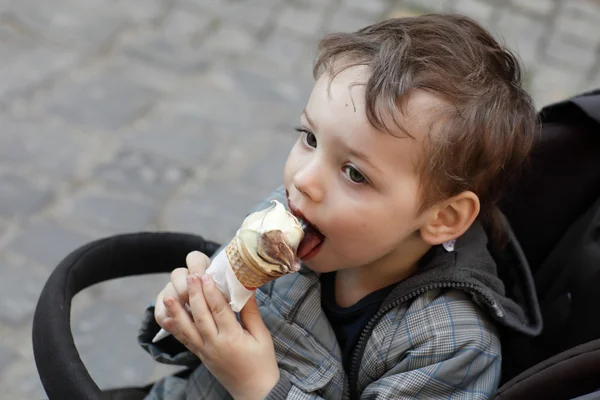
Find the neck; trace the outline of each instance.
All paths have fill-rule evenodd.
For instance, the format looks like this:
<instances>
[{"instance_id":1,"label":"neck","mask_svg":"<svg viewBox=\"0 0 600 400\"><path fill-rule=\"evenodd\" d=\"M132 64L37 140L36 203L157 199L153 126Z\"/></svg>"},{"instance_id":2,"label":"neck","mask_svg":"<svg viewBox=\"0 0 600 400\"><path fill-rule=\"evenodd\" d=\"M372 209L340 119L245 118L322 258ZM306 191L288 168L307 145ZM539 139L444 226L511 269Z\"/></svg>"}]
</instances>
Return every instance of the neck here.
<instances>
[{"instance_id":1,"label":"neck","mask_svg":"<svg viewBox=\"0 0 600 400\"><path fill-rule=\"evenodd\" d=\"M410 240L392 252L381 258L365 266L337 271L335 285L336 300L339 306L344 307L348 307L353 305L366 296L380 289L403 280L414 274L416 271L419 261L429 250L432 246L419 239L414 241Z\"/></svg>"}]
</instances>

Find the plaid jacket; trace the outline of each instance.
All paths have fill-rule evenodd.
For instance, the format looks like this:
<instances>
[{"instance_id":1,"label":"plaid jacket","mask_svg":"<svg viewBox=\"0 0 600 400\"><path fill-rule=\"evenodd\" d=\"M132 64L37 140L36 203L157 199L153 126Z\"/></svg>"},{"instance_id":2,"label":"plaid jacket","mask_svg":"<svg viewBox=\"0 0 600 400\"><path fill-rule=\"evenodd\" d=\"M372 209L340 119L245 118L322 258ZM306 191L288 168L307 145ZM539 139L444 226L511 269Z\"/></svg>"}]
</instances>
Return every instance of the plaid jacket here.
<instances>
[{"instance_id":1,"label":"plaid jacket","mask_svg":"<svg viewBox=\"0 0 600 400\"><path fill-rule=\"evenodd\" d=\"M268 399L415 399L445 398L452 399L486 399L492 397L499 384L501 365L501 346L493 319L526 333L539 328L534 326L537 321L528 321L521 307L512 301L502 297L503 287L498 288L497 278L485 271L487 282L466 276L456 264L462 250L459 239L456 256L442 250L431 254L422 273L399 284L383 303L380 311L367 326L355 350L352 369L348 377L342 365L341 352L334 332L321 307L321 289L318 274L303 267L300 272L282 277L260 288L256 294L263 320L271 332L282 378L270 394ZM189 378L166 377L154 385L147 399L229 399L229 394L190 352L166 352L149 342L158 328L149 309L139 337L142 345L158 362L196 366ZM452 275L443 274L444 268L452 268ZM478 253L477 260L487 263L492 258L482 259ZM455 261L449 267L448 259Z\"/></svg>"}]
</instances>

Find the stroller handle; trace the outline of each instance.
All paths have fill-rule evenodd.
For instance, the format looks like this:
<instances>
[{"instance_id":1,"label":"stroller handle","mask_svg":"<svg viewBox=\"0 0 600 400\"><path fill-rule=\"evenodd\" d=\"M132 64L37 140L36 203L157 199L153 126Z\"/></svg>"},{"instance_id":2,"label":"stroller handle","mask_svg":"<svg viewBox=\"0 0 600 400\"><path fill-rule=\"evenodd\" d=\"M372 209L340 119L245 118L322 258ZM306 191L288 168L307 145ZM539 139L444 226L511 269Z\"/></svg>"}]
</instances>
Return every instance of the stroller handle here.
<instances>
[{"instance_id":1,"label":"stroller handle","mask_svg":"<svg viewBox=\"0 0 600 400\"><path fill-rule=\"evenodd\" d=\"M35 361L42 384L50 400L61 400L71 398L91 400L102 400L101 391L89 374L78 353L73 338L70 323L71 299L80 291L92 285L115 278L152 273L170 272L174 265L182 264L190 251L197 250L211 256L221 245L205 240L197 235L169 232L141 232L113 236L97 240L84 245L72 252L59 263L47 281L39 298L34 316L32 334Z\"/></svg>"}]
</instances>

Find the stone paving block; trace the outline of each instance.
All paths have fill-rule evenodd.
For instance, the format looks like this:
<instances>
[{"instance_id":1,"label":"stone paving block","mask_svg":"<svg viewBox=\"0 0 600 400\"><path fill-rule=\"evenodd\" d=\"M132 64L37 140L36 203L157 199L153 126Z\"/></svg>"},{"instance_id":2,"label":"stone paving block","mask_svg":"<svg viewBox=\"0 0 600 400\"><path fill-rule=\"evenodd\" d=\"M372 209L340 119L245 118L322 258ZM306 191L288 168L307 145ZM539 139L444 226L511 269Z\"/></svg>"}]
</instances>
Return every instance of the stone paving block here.
<instances>
[{"instance_id":1,"label":"stone paving block","mask_svg":"<svg viewBox=\"0 0 600 400\"><path fill-rule=\"evenodd\" d=\"M13 19L4 17L0 19L0 42L4 44L17 42L27 40L31 40L32 35L20 22ZM0 1L0 10L4 10L8 9L8 4L4 4ZM5 2L7 0L2 0Z\"/></svg>"},{"instance_id":2,"label":"stone paving block","mask_svg":"<svg viewBox=\"0 0 600 400\"><path fill-rule=\"evenodd\" d=\"M589 78L587 77L581 77L580 80L578 87L579 87L581 91L585 91L595 89L600 89L600 67L597 67L596 71Z\"/></svg>"},{"instance_id":3,"label":"stone paving block","mask_svg":"<svg viewBox=\"0 0 600 400\"><path fill-rule=\"evenodd\" d=\"M542 40L545 36L545 26L541 23L526 15L508 9L501 12L497 21L493 24L487 26L492 32L498 41L506 45L511 51L515 52L526 66L531 67L536 66L539 62L539 51Z\"/></svg>"},{"instance_id":4,"label":"stone paving block","mask_svg":"<svg viewBox=\"0 0 600 400\"><path fill-rule=\"evenodd\" d=\"M585 44L592 46L600 43L600 25L598 22L600 19L600 7L591 3L582 1L570 1L563 4L554 24L554 29L560 31L561 33L570 35Z\"/></svg>"},{"instance_id":5,"label":"stone paving block","mask_svg":"<svg viewBox=\"0 0 600 400\"><path fill-rule=\"evenodd\" d=\"M274 131L255 129L247 129L243 135L229 135L227 141L218 148L213 166L208 169L206 174L211 177L229 182L238 182L244 186L246 174L256 168L256 164L285 160L298 136L293 127L287 128L282 127L280 131ZM251 180L253 185L249 187L263 188L265 184L255 185L257 179ZM300 111L298 117L293 126L298 126ZM282 179L282 171L278 178Z\"/></svg>"},{"instance_id":6,"label":"stone paving block","mask_svg":"<svg viewBox=\"0 0 600 400\"><path fill-rule=\"evenodd\" d=\"M181 44L192 43L195 37L208 29L214 18L211 14L205 13L192 13L186 10L180 9L175 9L170 12L161 25L160 33L164 36L165 40L172 44L179 43Z\"/></svg>"},{"instance_id":7,"label":"stone paving block","mask_svg":"<svg viewBox=\"0 0 600 400\"><path fill-rule=\"evenodd\" d=\"M45 47L31 43L18 43L0 47L0 57L3 61L0 70L0 104L9 102L18 96L30 94L45 82L74 65L78 58L78 54L70 50L49 46Z\"/></svg>"},{"instance_id":8,"label":"stone paving block","mask_svg":"<svg viewBox=\"0 0 600 400\"><path fill-rule=\"evenodd\" d=\"M573 68L580 71L588 71L596 66L597 57L595 53L595 46L591 46L582 42L573 36L556 31L550 33L546 47L543 49L543 53L547 60L547 64L554 63L561 65L565 68Z\"/></svg>"},{"instance_id":9,"label":"stone paving block","mask_svg":"<svg viewBox=\"0 0 600 400\"><path fill-rule=\"evenodd\" d=\"M123 36L119 48L123 53L132 58L159 68L168 70L176 74L184 73L191 74L200 72L208 65L209 57L204 50L199 49L199 42L201 38L209 28L213 20L212 16L205 14L192 13L188 11L179 10L170 14L159 30L148 30L128 34ZM130 69L138 68L130 65Z\"/></svg>"},{"instance_id":10,"label":"stone paving block","mask_svg":"<svg viewBox=\"0 0 600 400\"><path fill-rule=\"evenodd\" d=\"M36 271L25 263L18 263L4 258L0 258L0 268L2 271L2 279L0 279L0 301L2 305L0 309L0 322L14 326L23 323L31 318L35 309L39 295L45 283L45 276L34 272Z\"/></svg>"},{"instance_id":11,"label":"stone paving block","mask_svg":"<svg viewBox=\"0 0 600 400\"><path fill-rule=\"evenodd\" d=\"M198 204L189 200L183 199L171 202L165 209L163 220L164 227L169 230L196 234L200 235L210 240L220 243L224 243L232 238L242 221L221 209L215 209L215 211L209 214L199 213L197 210Z\"/></svg>"},{"instance_id":12,"label":"stone paving block","mask_svg":"<svg viewBox=\"0 0 600 400\"><path fill-rule=\"evenodd\" d=\"M574 13L584 19L591 20L591 19L596 20L600 19L600 2L597 0L573 0L564 2L561 6L560 13Z\"/></svg>"},{"instance_id":13,"label":"stone paving block","mask_svg":"<svg viewBox=\"0 0 600 400\"><path fill-rule=\"evenodd\" d=\"M157 99L158 95L156 91L135 81L131 78L106 71L90 77L80 77L58 87L46 101L46 108L50 114L59 116L69 123L79 125L98 130L112 131L120 128L133 121L152 106Z\"/></svg>"},{"instance_id":14,"label":"stone paving block","mask_svg":"<svg viewBox=\"0 0 600 400\"><path fill-rule=\"evenodd\" d=\"M81 294L81 299L78 299L73 309L73 315L78 315L80 319L85 319L85 315L91 305L102 303L106 306L120 307L124 310L134 313L140 318L147 307L154 302L157 295L170 280L170 273L148 274L130 277L120 278L100 283L84 290ZM181 267L185 267L185 254L182 254L181 263L165 267L173 269Z\"/></svg>"},{"instance_id":15,"label":"stone paving block","mask_svg":"<svg viewBox=\"0 0 600 400\"><path fill-rule=\"evenodd\" d=\"M155 121L151 120L148 126L137 131L127 137L124 143L127 147L139 150L146 153L160 156L170 160L171 165L177 165L189 168L195 168L210 163L211 155L219 139L217 130L204 120L188 115L179 115L175 117L166 117Z\"/></svg>"},{"instance_id":16,"label":"stone paving block","mask_svg":"<svg viewBox=\"0 0 600 400\"><path fill-rule=\"evenodd\" d=\"M115 0L112 5L117 13L126 17L135 23L143 23L154 22L163 16L167 11L169 2L161 0Z\"/></svg>"},{"instance_id":17,"label":"stone paving block","mask_svg":"<svg viewBox=\"0 0 600 400\"><path fill-rule=\"evenodd\" d=\"M560 2L556 0L529 0L525 1L515 0L511 0L512 5L517 8L536 15L542 16L546 16L550 14L558 4Z\"/></svg>"},{"instance_id":18,"label":"stone paving block","mask_svg":"<svg viewBox=\"0 0 600 400\"><path fill-rule=\"evenodd\" d=\"M103 1L95 4L76 2L65 3L58 0L48 0L40 3L33 3L25 1L16 1L10 3L10 11L24 24L32 30L43 36L46 40L73 45L87 53L97 51L100 46L108 41L114 33L124 26L125 20L122 16L112 12L111 8L106 6Z\"/></svg>"},{"instance_id":19,"label":"stone paving block","mask_svg":"<svg viewBox=\"0 0 600 400\"><path fill-rule=\"evenodd\" d=\"M455 0L404 0L401 4L401 8L406 7L412 9L420 14L427 13L437 13L450 12L453 4Z\"/></svg>"},{"instance_id":20,"label":"stone paving block","mask_svg":"<svg viewBox=\"0 0 600 400\"><path fill-rule=\"evenodd\" d=\"M470 17L484 25L486 25L491 18L495 8L492 4L485 2L481 0L457 0L452 6L452 11Z\"/></svg>"},{"instance_id":21,"label":"stone paving block","mask_svg":"<svg viewBox=\"0 0 600 400\"><path fill-rule=\"evenodd\" d=\"M31 400L48 399L42 387L32 356L22 357L15 357L11 366L4 371L4 374L0 375L0 389L2 393L2 398L10 399ZM20 335L30 341L30 328L26 333Z\"/></svg>"},{"instance_id":22,"label":"stone paving block","mask_svg":"<svg viewBox=\"0 0 600 400\"><path fill-rule=\"evenodd\" d=\"M182 367L164 365L148 359L144 360L140 358L139 347L136 342L138 331L144 311L155 299L158 293L166 284L169 280L169 274L149 274L106 281L88 288L77 294L72 305L72 314L73 326L80 325L75 333L76 342L81 344L86 354L83 359L84 363L88 365L87 358L95 370L93 377L112 387L122 385L143 385L167 375L171 375L182 369ZM117 362L122 359L126 362L121 366L128 375L127 379L115 381L109 365L115 357ZM111 342L117 335L122 344L126 343L128 347L122 358L119 354L112 352ZM102 348L90 349L90 335L101 339ZM144 362L144 369L143 374L131 373L132 366L136 366L140 362ZM117 318L117 324L98 323L115 314ZM94 324L98 324L97 329L93 333L89 331ZM93 316L89 316L90 309L95 310ZM183 263L172 267L182 267ZM105 351L101 354L97 352L101 349ZM124 321L119 326L118 321ZM186 262L182 256L182 263ZM141 353L147 357L146 352Z\"/></svg>"},{"instance_id":23,"label":"stone paving block","mask_svg":"<svg viewBox=\"0 0 600 400\"><path fill-rule=\"evenodd\" d=\"M177 201L188 201L194 204L194 212L205 215L209 215L215 212L228 215L240 219L240 223L257 204L271 191L281 184L283 177L278 182L265 188L258 188L250 182L240 178L236 180L224 181L210 178L203 182L190 187L186 191L176 198Z\"/></svg>"},{"instance_id":24,"label":"stone paving block","mask_svg":"<svg viewBox=\"0 0 600 400\"><path fill-rule=\"evenodd\" d=\"M3 242L3 238L7 237L8 234L11 229L11 225L8 221L8 219L9 218L5 219L0 218L0 243Z\"/></svg>"},{"instance_id":25,"label":"stone paving block","mask_svg":"<svg viewBox=\"0 0 600 400\"><path fill-rule=\"evenodd\" d=\"M223 69L217 73L211 74L211 80L191 82L180 91L161 104L160 109L167 115L182 117L191 117L199 121L205 121L212 125L235 126L242 129L247 127L260 128L267 128L277 126L291 119L297 120L298 111L290 107L296 105L287 95L283 94L269 101L246 95L236 84L230 69ZM269 96L274 92L270 89L264 89L263 99ZM275 86L275 92L280 90Z\"/></svg>"},{"instance_id":26,"label":"stone paving block","mask_svg":"<svg viewBox=\"0 0 600 400\"><path fill-rule=\"evenodd\" d=\"M572 71L562 69L545 65L544 67L534 72L532 80L530 92L534 99L536 108L539 109L548 104L565 99L577 93L578 89L576 83L573 79L573 75Z\"/></svg>"},{"instance_id":27,"label":"stone paving block","mask_svg":"<svg viewBox=\"0 0 600 400\"><path fill-rule=\"evenodd\" d=\"M396 7L392 9L389 13L385 15L385 19L394 18L399 18L412 17L420 15L428 11L420 10L422 9L417 9L412 6L404 6L402 7Z\"/></svg>"},{"instance_id":28,"label":"stone paving block","mask_svg":"<svg viewBox=\"0 0 600 400\"><path fill-rule=\"evenodd\" d=\"M272 17L276 8L281 1L275 0L241 0L243 1L227 2L219 14L220 19L229 24L239 25L250 28L256 31L265 28Z\"/></svg>"},{"instance_id":29,"label":"stone paving block","mask_svg":"<svg viewBox=\"0 0 600 400\"><path fill-rule=\"evenodd\" d=\"M285 163L294 144L297 140L297 135L291 134L274 137L271 141L269 150L267 154L259 159L250 167L246 169L246 172L241 180L251 187L257 187L266 189L273 188L283 183L283 171Z\"/></svg>"},{"instance_id":30,"label":"stone paving block","mask_svg":"<svg viewBox=\"0 0 600 400\"><path fill-rule=\"evenodd\" d=\"M271 72L245 66L241 68L235 67L222 72L227 74L228 78L232 80L235 90L240 92L244 95L246 99L253 101L263 101L267 103L282 104L296 108L301 107L300 112L303 108L313 87L301 83L294 77L278 76Z\"/></svg>"},{"instance_id":31,"label":"stone paving block","mask_svg":"<svg viewBox=\"0 0 600 400\"><path fill-rule=\"evenodd\" d=\"M114 233L138 231L152 228L151 223L157 212L158 205L151 200L138 196L133 192L124 192L118 193L114 190L105 189L97 186L90 186L82 188L57 206L56 217L75 223L87 225Z\"/></svg>"},{"instance_id":32,"label":"stone paving block","mask_svg":"<svg viewBox=\"0 0 600 400\"><path fill-rule=\"evenodd\" d=\"M261 200L273 190L275 186L260 190L241 180L238 182L219 182L211 181L193 188L174 199L166 206L163 216L163 221L168 230L172 230L197 234L216 242L223 243L231 239L243 220L255 207Z\"/></svg>"},{"instance_id":33,"label":"stone paving block","mask_svg":"<svg viewBox=\"0 0 600 400\"><path fill-rule=\"evenodd\" d=\"M281 10L278 20L278 26L283 30L287 30L308 37L316 37L321 31L324 20L324 16L322 10L311 8L299 8L290 5Z\"/></svg>"},{"instance_id":34,"label":"stone paving block","mask_svg":"<svg viewBox=\"0 0 600 400\"><path fill-rule=\"evenodd\" d=\"M204 12L208 11L216 14L220 14L229 4L231 0L181 0L179 2L184 9L190 8L191 9Z\"/></svg>"},{"instance_id":35,"label":"stone paving block","mask_svg":"<svg viewBox=\"0 0 600 400\"><path fill-rule=\"evenodd\" d=\"M258 45L256 52L250 55L263 62L266 70L276 67L285 71L291 71L294 67L300 63L312 64L313 56L302 58L302 55L309 53L313 54L316 47L316 43L308 42L296 37L289 32L281 29L276 29L264 42Z\"/></svg>"},{"instance_id":36,"label":"stone paving block","mask_svg":"<svg viewBox=\"0 0 600 400\"><path fill-rule=\"evenodd\" d=\"M163 216L163 221L168 228L173 230L198 234L210 240L222 243L231 239L245 217L256 208L258 204L278 186L282 184L282 170L281 177L272 184L263 181L261 185L254 185L252 181L245 180L245 176L239 176L235 179L221 180L216 177L209 176L207 180L189 187L166 206Z\"/></svg>"},{"instance_id":37,"label":"stone paving block","mask_svg":"<svg viewBox=\"0 0 600 400\"><path fill-rule=\"evenodd\" d=\"M94 179L117 187L147 194L156 198L166 195L180 185L191 175L191 171L161 157L126 148L122 148L111 160L96 167L92 175Z\"/></svg>"},{"instance_id":38,"label":"stone paving block","mask_svg":"<svg viewBox=\"0 0 600 400\"><path fill-rule=\"evenodd\" d=\"M80 167L95 148L96 142L93 137L76 134L65 126L54 121L28 118L27 119L5 118L0 121L2 132L0 136L0 161L8 162L15 167L24 166L31 167L48 176L60 180L67 180L75 176Z\"/></svg>"},{"instance_id":39,"label":"stone paving block","mask_svg":"<svg viewBox=\"0 0 600 400\"><path fill-rule=\"evenodd\" d=\"M0 169L0 214L6 217L26 217L37 212L51 201L53 194L53 190L48 181L41 178L33 178L13 170Z\"/></svg>"},{"instance_id":40,"label":"stone paving block","mask_svg":"<svg viewBox=\"0 0 600 400\"><path fill-rule=\"evenodd\" d=\"M342 4L341 6L352 10L367 14L374 19L381 18L389 8L389 2L385 0L372 0L368 1L360 0L343 0Z\"/></svg>"},{"instance_id":41,"label":"stone paving block","mask_svg":"<svg viewBox=\"0 0 600 400\"><path fill-rule=\"evenodd\" d=\"M321 9L319 10L324 10L331 6L336 0L287 0L288 3L293 5L294 7L307 9L312 8Z\"/></svg>"},{"instance_id":42,"label":"stone paving block","mask_svg":"<svg viewBox=\"0 0 600 400\"><path fill-rule=\"evenodd\" d=\"M48 272L52 271L60 261L77 248L96 238L93 235L72 229L63 225L56 220L46 219L29 223L22 227L8 245L8 250L14 253L18 254L47 268Z\"/></svg>"},{"instance_id":43,"label":"stone paving block","mask_svg":"<svg viewBox=\"0 0 600 400\"><path fill-rule=\"evenodd\" d=\"M0 377L2 373L8 366L10 366L17 356L13 350L3 345L0 345Z\"/></svg>"},{"instance_id":44,"label":"stone paving block","mask_svg":"<svg viewBox=\"0 0 600 400\"><path fill-rule=\"evenodd\" d=\"M333 16L330 22L326 26L326 32L353 32L372 24L377 21L373 17L345 9L339 9Z\"/></svg>"},{"instance_id":45,"label":"stone paving block","mask_svg":"<svg viewBox=\"0 0 600 400\"><path fill-rule=\"evenodd\" d=\"M99 387L104 388L140 385L146 383L154 371L154 362L150 357L137 343L137 334L143 313L143 309L136 313L98 299L82 313L73 316L71 324L75 343L83 362L91 376Z\"/></svg>"},{"instance_id":46,"label":"stone paving block","mask_svg":"<svg viewBox=\"0 0 600 400\"><path fill-rule=\"evenodd\" d=\"M246 54L254 49L256 43L256 39L248 30L236 25L230 24L220 24L215 30L215 32L211 33L206 40L203 46L204 50L212 53L233 56L238 56Z\"/></svg>"}]
</instances>

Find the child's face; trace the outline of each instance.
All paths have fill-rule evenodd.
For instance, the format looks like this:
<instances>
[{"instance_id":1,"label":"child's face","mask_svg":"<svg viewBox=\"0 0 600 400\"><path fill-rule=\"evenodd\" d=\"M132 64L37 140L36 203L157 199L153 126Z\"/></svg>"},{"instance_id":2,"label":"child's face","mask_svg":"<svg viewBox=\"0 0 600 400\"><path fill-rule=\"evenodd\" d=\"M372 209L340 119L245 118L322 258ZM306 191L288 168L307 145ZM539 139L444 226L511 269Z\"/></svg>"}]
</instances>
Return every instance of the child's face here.
<instances>
[{"instance_id":1,"label":"child's face","mask_svg":"<svg viewBox=\"0 0 600 400\"><path fill-rule=\"evenodd\" d=\"M415 139L408 137L399 130L395 136L372 127L366 115L364 83L368 77L366 68L358 66L345 70L334 79L328 92L329 76L325 74L317 80L301 120L301 133L289 156L285 167L284 178L291 209L298 211L325 236L323 243L302 260L312 270L324 272L357 267L390 265L400 257L408 257L420 240L419 229L427 219L427 213L418 213L421 205L419 191L420 179L416 169L418 158L422 156L423 143L431 122L432 108L440 104L436 98L424 92L416 92L410 97L406 115L399 118L403 126Z\"/></svg>"}]
</instances>

